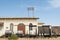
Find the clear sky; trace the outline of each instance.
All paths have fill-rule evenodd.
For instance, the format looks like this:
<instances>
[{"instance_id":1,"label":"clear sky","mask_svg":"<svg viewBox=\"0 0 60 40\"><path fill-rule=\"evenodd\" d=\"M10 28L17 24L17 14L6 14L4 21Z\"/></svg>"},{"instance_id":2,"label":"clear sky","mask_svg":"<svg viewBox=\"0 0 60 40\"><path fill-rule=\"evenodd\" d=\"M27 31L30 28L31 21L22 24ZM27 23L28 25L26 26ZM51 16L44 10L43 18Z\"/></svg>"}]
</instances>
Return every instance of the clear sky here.
<instances>
[{"instance_id":1,"label":"clear sky","mask_svg":"<svg viewBox=\"0 0 60 40\"><path fill-rule=\"evenodd\" d=\"M37 21L42 22L43 22L47 24L56 25L60 25L60 0L0 0L0 17L27 17L28 14L27 7L32 6L35 8L34 14L35 12L34 16L35 14L35 17L39 17L40 19Z\"/></svg>"}]
</instances>

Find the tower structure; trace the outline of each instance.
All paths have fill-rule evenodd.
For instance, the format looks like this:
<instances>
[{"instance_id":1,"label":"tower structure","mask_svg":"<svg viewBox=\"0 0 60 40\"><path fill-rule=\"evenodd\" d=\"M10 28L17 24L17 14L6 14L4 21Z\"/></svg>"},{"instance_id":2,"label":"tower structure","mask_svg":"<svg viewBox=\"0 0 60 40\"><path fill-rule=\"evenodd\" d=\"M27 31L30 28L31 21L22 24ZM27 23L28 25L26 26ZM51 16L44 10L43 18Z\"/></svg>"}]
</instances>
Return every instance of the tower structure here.
<instances>
[{"instance_id":1,"label":"tower structure","mask_svg":"<svg viewBox=\"0 0 60 40\"><path fill-rule=\"evenodd\" d=\"M30 17L30 14L32 14L32 17L34 17L34 7L29 7L27 8L28 12L28 17ZM31 13L30 13L30 12L31 12Z\"/></svg>"}]
</instances>

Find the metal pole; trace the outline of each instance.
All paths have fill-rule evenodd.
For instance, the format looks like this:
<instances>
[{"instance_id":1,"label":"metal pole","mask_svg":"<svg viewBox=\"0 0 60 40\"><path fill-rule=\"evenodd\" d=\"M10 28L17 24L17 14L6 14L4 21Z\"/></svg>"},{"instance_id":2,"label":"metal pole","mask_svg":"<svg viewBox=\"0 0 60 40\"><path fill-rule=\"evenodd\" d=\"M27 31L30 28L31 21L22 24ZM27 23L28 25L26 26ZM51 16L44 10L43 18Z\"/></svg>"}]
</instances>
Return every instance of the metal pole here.
<instances>
[{"instance_id":1,"label":"metal pole","mask_svg":"<svg viewBox=\"0 0 60 40\"><path fill-rule=\"evenodd\" d=\"M32 8L32 13L34 18L34 8Z\"/></svg>"},{"instance_id":2,"label":"metal pole","mask_svg":"<svg viewBox=\"0 0 60 40\"><path fill-rule=\"evenodd\" d=\"M27 8L28 12L28 18L29 16L29 8Z\"/></svg>"},{"instance_id":3,"label":"metal pole","mask_svg":"<svg viewBox=\"0 0 60 40\"><path fill-rule=\"evenodd\" d=\"M32 16L34 17L34 7L29 7L27 8L28 12L28 18L29 16L29 12L32 12Z\"/></svg>"}]
</instances>

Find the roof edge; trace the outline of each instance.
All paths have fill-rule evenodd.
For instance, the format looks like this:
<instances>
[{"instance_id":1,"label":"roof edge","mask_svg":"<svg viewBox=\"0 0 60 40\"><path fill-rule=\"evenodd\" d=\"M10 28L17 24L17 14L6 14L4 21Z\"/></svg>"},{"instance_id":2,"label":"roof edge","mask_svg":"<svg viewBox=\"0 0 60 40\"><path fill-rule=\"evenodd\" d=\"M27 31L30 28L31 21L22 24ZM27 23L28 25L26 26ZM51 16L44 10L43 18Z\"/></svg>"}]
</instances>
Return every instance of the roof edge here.
<instances>
[{"instance_id":1,"label":"roof edge","mask_svg":"<svg viewBox=\"0 0 60 40\"><path fill-rule=\"evenodd\" d=\"M0 19L8 19L12 18L11 19L13 18L16 19L14 18L19 19L40 19L37 17L0 17Z\"/></svg>"}]
</instances>

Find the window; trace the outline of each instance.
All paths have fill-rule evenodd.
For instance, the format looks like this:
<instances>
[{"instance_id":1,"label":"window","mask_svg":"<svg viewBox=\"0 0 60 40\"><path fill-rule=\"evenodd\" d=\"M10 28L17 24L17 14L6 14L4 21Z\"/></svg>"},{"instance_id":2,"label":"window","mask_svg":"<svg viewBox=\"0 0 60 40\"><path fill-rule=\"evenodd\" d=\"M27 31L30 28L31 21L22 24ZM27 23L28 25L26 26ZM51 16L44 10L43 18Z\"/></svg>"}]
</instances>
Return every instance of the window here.
<instances>
[{"instance_id":1,"label":"window","mask_svg":"<svg viewBox=\"0 0 60 40\"><path fill-rule=\"evenodd\" d=\"M24 26L22 25L26 26L22 23L19 23L18 26Z\"/></svg>"},{"instance_id":2,"label":"window","mask_svg":"<svg viewBox=\"0 0 60 40\"><path fill-rule=\"evenodd\" d=\"M29 27L29 30L32 30L32 27Z\"/></svg>"},{"instance_id":3,"label":"window","mask_svg":"<svg viewBox=\"0 0 60 40\"><path fill-rule=\"evenodd\" d=\"M13 33L13 23L11 23L10 25L10 29Z\"/></svg>"},{"instance_id":4,"label":"window","mask_svg":"<svg viewBox=\"0 0 60 40\"><path fill-rule=\"evenodd\" d=\"M0 30L3 28L4 24L3 22L0 22Z\"/></svg>"},{"instance_id":5,"label":"window","mask_svg":"<svg viewBox=\"0 0 60 40\"><path fill-rule=\"evenodd\" d=\"M2 28L4 27L0 26L0 30L2 30Z\"/></svg>"},{"instance_id":6,"label":"window","mask_svg":"<svg viewBox=\"0 0 60 40\"><path fill-rule=\"evenodd\" d=\"M29 30L32 30L33 24L31 22L29 25Z\"/></svg>"},{"instance_id":7,"label":"window","mask_svg":"<svg viewBox=\"0 0 60 40\"><path fill-rule=\"evenodd\" d=\"M8 29L8 27L5 28Z\"/></svg>"}]
</instances>

